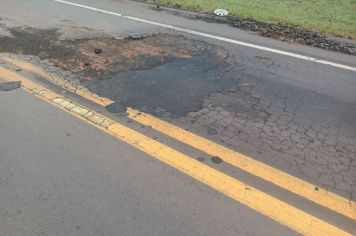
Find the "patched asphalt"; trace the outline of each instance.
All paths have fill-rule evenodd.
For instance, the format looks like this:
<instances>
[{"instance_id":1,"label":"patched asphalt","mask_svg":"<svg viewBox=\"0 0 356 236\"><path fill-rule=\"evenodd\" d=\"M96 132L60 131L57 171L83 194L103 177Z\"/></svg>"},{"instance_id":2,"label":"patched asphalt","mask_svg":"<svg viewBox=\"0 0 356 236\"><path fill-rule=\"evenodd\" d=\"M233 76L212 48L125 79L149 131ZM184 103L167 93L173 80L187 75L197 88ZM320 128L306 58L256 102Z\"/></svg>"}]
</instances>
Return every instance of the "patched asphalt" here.
<instances>
[{"instance_id":1,"label":"patched asphalt","mask_svg":"<svg viewBox=\"0 0 356 236\"><path fill-rule=\"evenodd\" d=\"M185 34L126 20L118 19L102 14L94 22L88 12L79 10L65 11L63 7L53 8L43 5L40 0L21 2L21 8L11 1L0 12L2 17L0 31L0 53L35 64L62 80L47 78L49 82L66 88L74 94L78 90L87 89L92 96L100 95L116 102L104 108L115 119L124 119L128 107L135 108L234 150L349 199L355 199L356 166L356 82L353 72L266 52ZM117 2L107 1L108 7L114 11L133 12L139 16L157 18L163 14L166 23L189 25L192 29L291 51L344 63L353 61L349 56L297 45L271 41L251 34L233 30L224 25L210 24L183 18L124 3L117 8ZM112 151L105 152L98 148L101 144L111 148L111 143L101 136L97 139L88 137L94 133L80 124L81 134L90 140L80 154L84 156L96 155L111 156L115 159L103 159L110 163L112 174L107 167L102 167L103 181L109 178L115 183L124 179L114 171L118 168L129 177L130 169L137 165L126 164L139 155L127 150L128 160L115 162L125 147L120 146ZM56 155L62 155L68 145L73 152L67 156L78 158L76 146L81 144L68 139L81 140L73 130L76 124L66 118L65 122L60 119L55 131L62 132L62 136L51 139L36 137L33 141L45 143L50 150L53 139L58 149ZM219 157L198 155L195 159L214 168L221 168L232 176L237 172ZM246 233L245 223L226 226L217 215L209 229L228 233L240 231ZM134 198L142 191L133 191L128 212L137 203L145 206L146 200ZM88 177L95 181L97 172L90 170L92 174L80 174L78 186L85 184ZM193 209L186 218L199 223L199 228L204 228L205 224ZM87 206L92 206L92 199L102 199L114 203L117 199L99 196L85 198ZM6 111L14 112L15 102L11 98L2 103ZM108 207L99 208L107 221L114 225L108 232L116 231L117 222L103 213ZM174 224L176 232L188 233L175 223L180 221L173 217L167 220L167 225ZM99 184L94 189L116 194L111 185ZM147 218L147 226L175 213L169 212L164 216L155 211L156 218L151 221ZM22 154L27 153L35 146L34 142L22 149L14 142L15 148ZM19 131L25 122L18 122L5 114L7 120ZM49 124L48 120L32 116L31 124ZM39 103L28 100L16 108L36 107ZM65 181L76 177L82 160L77 160L77 166ZM68 169L59 158L53 158L64 172ZM22 159L18 163L10 159L6 163L19 169ZM285 229L279 230L267 229L271 233L285 235ZM266 233L264 227L255 227L256 234ZM20 90L4 92L0 96L11 96ZM162 182L164 187L159 190L164 192L167 187L176 185ZM70 189L71 197L76 196L77 186ZM97 229L96 225L86 224L88 230ZM45 154L40 151L32 153L38 158ZM204 216L217 211L213 206ZM189 203L193 206L198 202L190 197ZM236 219L235 215L245 218L234 211L229 214ZM70 128L61 131L67 120ZM7 175L11 178L12 172L4 166ZM147 182L146 187L151 185L158 177ZM27 179L17 176L20 184ZM28 10L30 4L35 3L36 8ZM60 117L51 110L53 119ZM11 9L17 11L12 17L9 13ZM51 136L53 132L50 128L45 131ZM174 205L178 199L166 202ZM35 128L26 129L38 134ZM246 213L250 220L257 218ZM24 110L21 117L29 116ZM53 215L54 222L61 220ZM31 165L31 160L27 158L25 162ZM212 207L208 200L202 202ZM14 199L11 192L7 199ZM81 195L86 196L87 192L82 190ZM79 223L74 228L83 228ZM146 194L152 187L144 189ZM149 211L142 210L149 217ZM26 70L16 72L26 74ZM154 139L160 135L153 133ZM339 218L331 218L335 223ZM268 222L262 217L260 222ZM111 215L118 216L115 210ZM25 143L21 138L18 143ZM165 206L160 211L168 210ZM70 214L75 214L66 208Z\"/></svg>"},{"instance_id":2,"label":"patched asphalt","mask_svg":"<svg viewBox=\"0 0 356 236\"><path fill-rule=\"evenodd\" d=\"M129 107L134 108L161 118L190 131L210 138L217 142L243 152L285 170L292 170L293 175L300 176L350 198L354 197L354 163L356 140L355 106L356 97L352 94L350 89L355 86L348 72L344 73L345 79L337 83L331 75L305 67L298 69L293 65L262 54L249 56L231 47L225 47L180 35L144 32L140 36L117 38L106 36L63 39L60 29L39 29L24 27L8 27L13 37L5 36L0 38L0 52L29 55L31 60L51 73L56 73L66 81L73 92L81 88L86 88L92 93L116 102L105 109L119 117L128 115L125 110Z\"/></svg>"}]
</instances>

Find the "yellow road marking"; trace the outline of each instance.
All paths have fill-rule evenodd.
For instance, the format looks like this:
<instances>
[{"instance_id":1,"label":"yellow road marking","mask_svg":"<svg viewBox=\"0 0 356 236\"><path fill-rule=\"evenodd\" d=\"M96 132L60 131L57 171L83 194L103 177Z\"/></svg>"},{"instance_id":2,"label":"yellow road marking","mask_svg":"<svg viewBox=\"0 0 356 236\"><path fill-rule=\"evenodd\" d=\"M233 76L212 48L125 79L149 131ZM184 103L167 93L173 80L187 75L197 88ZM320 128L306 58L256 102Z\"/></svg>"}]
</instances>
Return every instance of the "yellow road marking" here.
<instances>
[{"instance_id":1,"label":"yellow road marking","mask_svg":"<svg viewBox=\"0 0 356 236\"><path fill-rule=\"evenodd\" d=\"M155 140L92 111L87 108L70 101L14 72L0 66L0 76L6 80L11 81L22 81L22 85L24 89L39 96L44 100L59 107L77 117L100 129L105 131L138 149L194 178L195 179L253 209L296 231L305 235L326 235L335 236L352 235L347 232L298 209L288 204L233 178L206 165ZM94 116L96 119L89 119Z\"/></svg>"},{"instance_id":2,"label":"yellow road marking","mask_svg":"<svg viewBox=\"0 0 356 236\"><path fill-rule=\"evenodd\" d=\"M84 98L97 104L102 106L106 106L112 103L114 102L110 100L109 99L96 96L86 88L76 89L71 83L56 75L52 74L50 75L45 71L41 68L31 63L24 61L12 58L11 57L2 55L1 59L19 67L23 69L24 70L31 72L43 78L53 82L63 88L71 91Z\"/></svg>"},{"instance_id":3,"label":"yellow road marking","mask_svg":"<svg viewBox=\"0 0 356 236\"><path fill-rule=\"evenodd\" d=\"M355 220L356 218L356 213L355 202L346 199L338 195L319 187L315 190L316 186L308 182L295 177L284 172L239 153L202 137L194 134L183 129L149 115L133 109L129 109L128 113L130 118L144 125L150 126L154 129L186 144L202 151L212 156L218 156L226 162L243 170L281 187L314 202Z\"/></svg>"},{"instance_id":4,"label":"yellow road marking","mask_svg":"<svg viewBox=\"0 0 356 236\"><path fill-rule=\"evenodd\" d=\"M218 156L226 162L230 164L265 180L316 203L320 205L328 208L352 219L356 221L356 203L324 189L325 188L318 187L316 192L316 186L308 182L265 164L209 140L154 117L134 109L128 108L129 117L139 123L149 126L158 131L179 141L206 153L212 156ZM6 57L1 57L5 60L17 66L34 73L44 78L48 78L47 73L30 63ZM100 97L84 96L87 99L100 105L110 104L114 101ZM76 94L83 96L80 93Z\"/></svg>"}]
</instances>

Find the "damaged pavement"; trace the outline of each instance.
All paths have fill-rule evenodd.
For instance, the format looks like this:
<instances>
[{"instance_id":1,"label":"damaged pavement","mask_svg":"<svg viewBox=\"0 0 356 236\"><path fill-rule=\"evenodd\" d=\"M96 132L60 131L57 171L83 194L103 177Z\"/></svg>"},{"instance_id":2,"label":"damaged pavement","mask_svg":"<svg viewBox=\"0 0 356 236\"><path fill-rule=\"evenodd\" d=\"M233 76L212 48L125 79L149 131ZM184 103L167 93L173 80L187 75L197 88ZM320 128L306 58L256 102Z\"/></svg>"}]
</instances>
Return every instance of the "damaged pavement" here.
<instances>
[{"instance_id":1,"label":"damaged pavement","mask_svg":"<svg viewBox=\"0 0 356 236\"><path fill-rule=\"evenodd\" d=\"M10 61L21 61L32 64L45 72L49 76L36 76L38 80L78 95L84 91L92 97L103 101L106 111L115 119L125 119L127 109L134 109L146 113L262 162L354 201L356 196L356 92L355 72L338 69L293 59L280 57L270 53L253 49L249 51L245 48L169 30L140 27L128 32L133 25L124 26L122 31L114 29L122 26L110 26L103 30L97 25L90 26L89 21L70 22L67 16L48 23L39 23L42 16L30 20L29 25L9 15L0 20L0 63L15 69L19 68ZM207 157L197 156L197 160L223 166L223 160L217 156ZM20 83L0 83L0 92L20 88ZM302 50L314 50L317 55L320 49L310 48ZM355 56L341 55L347 58Z\"/></svg>"},{"instance_id":2,"label":"damaged pavement","mask_svg":"<svg viewBox=\"0 0 356 236\"><path fill-rule=\"evenodd\" d=\"M0 38L0 51L11 57L29 61L40 66L50 73L54 73L66 80L71 85L66 87L75 91L79 88L84 88L101 97L108 98L117 104L107 105L110 112L122 114L128 106L154 115L190 131L200 134L229 147L259 157L264 161L279 165L283 168L352 199L356 192L355 184L356 127L354 118L356 114L355 104L347 105L332 97L287 85L265 81L274 76L280 76L277 69L282 66L275 63L272 58L256 56L248 59L229 53L228 49L178 35L164 34L144 34L140 36L117 39L111 37L70 39L60 39L60 33L55 29L42 30L31 28L8 28L12 36ZM261 71L257 74L250 74L255 67Z\"/></svg>"}]
</instances>

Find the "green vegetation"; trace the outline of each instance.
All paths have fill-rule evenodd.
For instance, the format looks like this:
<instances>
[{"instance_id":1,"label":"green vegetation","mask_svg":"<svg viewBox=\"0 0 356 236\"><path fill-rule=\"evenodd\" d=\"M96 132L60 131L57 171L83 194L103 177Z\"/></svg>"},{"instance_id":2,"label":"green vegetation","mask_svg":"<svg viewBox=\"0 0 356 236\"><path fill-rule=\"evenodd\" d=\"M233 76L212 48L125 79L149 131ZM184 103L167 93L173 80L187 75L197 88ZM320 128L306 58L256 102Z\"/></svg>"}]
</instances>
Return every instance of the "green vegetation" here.
<instances>
[{"instance_id":1,"label":"green vegetation","mask_svg":"<svg viewBox=\"0 0 356 236\"><path fill-rule=\"evenodd\" d=\"M242 18L252 19L269 23L281 23L293 26L299 26L304 28L326 33L333 35L352 38L356 39L356 0L148 0L148 2L155 3L160 3L179 6L185 9L196 10L203 12L211 12L217 8L229 9L230 15Z\"/></svg>"}]
</instances>

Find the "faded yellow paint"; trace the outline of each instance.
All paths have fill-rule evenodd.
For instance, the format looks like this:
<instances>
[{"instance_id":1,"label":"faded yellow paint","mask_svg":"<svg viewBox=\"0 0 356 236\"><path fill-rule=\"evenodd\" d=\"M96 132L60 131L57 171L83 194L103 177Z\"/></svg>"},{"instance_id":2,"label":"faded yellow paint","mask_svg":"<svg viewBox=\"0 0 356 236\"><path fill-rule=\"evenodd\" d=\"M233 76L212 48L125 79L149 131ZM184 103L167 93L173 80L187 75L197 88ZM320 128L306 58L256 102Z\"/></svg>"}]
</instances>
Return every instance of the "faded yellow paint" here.
<instances>
[{"instance_id":1,"label":"faded yellow paint","mask_svg":"<svg viewBox=\"0 0 356 236\"><path fill-rule=\"evenodd\" d=\"M158 131L177 140L212 156L218 156L226 162L245 171L250 173L309 200L320 205L328 208L352 219L356 221L356 202L349 200L318 186L316 191L316 186L306 181L286 173L261 162L257 161L252 158L225 147L200 136L187 131L157 118L136 110L129 108L128 111L129 117L139 123L149 126ZM13 59L9 57L4 57L3 59L17 66L34 73L40 76L48 79L49 75L40 68L35 66L30 63ZM96 96L94 97L86 93L82 93L78 90L73 92L99 105L104 106L113 103L111 100Z\"/></svg>"},{"instance_id":2,"label":"faded yellow paint","mask_svg":"<svg viewBox=\"0 0 356 236\"><path fill-rule=\"evenodd\" d=\"M263 214L275 220L276 221L289 227L304 235L352 235L319 219L292 206L269 195L252 187L245 184L194 159L171 148L118 123L116 123L108 127L108 131L123 141L128 143L161 161L175 168L214 189Z\"/></svg>"},{"instance_id":3,"label":"faded yellow paint","mask_svg":"<svg viewBox=\"0 0 356 236\"><path fill-rule=\"evenodd\" d=\"M8 81L21 81L21 86L25 88L29 91L33 93L40 94L47 90L43 88L40 88L37 84L26 78L12 71L0 66L0 77ZM46 95L48 99L52 99L56 97L57 96L56 94L52 92L48 92Z\"/></svg>"},{"instance_id":4,"label":"faded yellow paint","mask_svg":"<svg viewBox=\"0 0 356 236\"><path fill-rule=\"evenodd\" d=\"M43 78L53 82L59 86L70 91L79 95L86 99L95 103L101 106L106 106L112 103L114 102L106 98L100 97L95 94L91 93L90 91L85 88L78 89L67 81L54 74L49 74L41 68L31 63L25 61L2 55L1 59L25 70L35 74Z\"/></svg>"},{"instance_id":5,"label":"faded yellow paint","mask_svg":"<svg viewBox=\"0 0 356 236\"><path fill-rule=\"evenodd\" d=\"M324 235L335 236L352 235L343 230L300 210L290 205L267 194L243 183L215 169L203 164L188 156L155 140L129 128L96 113L87 108L70 101L53 92L48 90L20 75L0 66L0 76L5 79L11 81L18 80L22 81L22 85L26 90L36 94L46 101L52 104L61 107L57 104L59 99L65 100L70 104L75 104L79 109L86 110L95 115L99 116L108 121L111 125L105 128L85 118L85 116L63 108L68 103L61 102L63 110L114 136L123 141L180 171L216 190L259 212L292 229L305 235Z\"/></svg>"},{"instance_id":6,"label":"faded yellow paint","mask_svg":"<svg viewBox=\"0 0 356 236\"><path fill-rule=\"evenodd\" d=\"M128 112L130 118L142 124L149 126L158 131L179 141L202 151L212 156L218 156L226 162L243 170L281 187L316 203L337 212L354 220L356 219L356 215L355 202L351 201L331 192L319 187L315 190L316 186L308 182L295 177L284 172L239 153L209 140L166 122L149 115L133 109L129 109Z\"/></svg>"}]
</instances>

